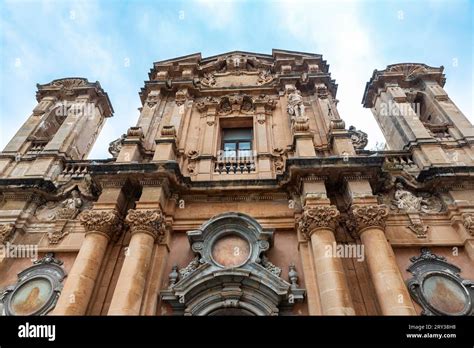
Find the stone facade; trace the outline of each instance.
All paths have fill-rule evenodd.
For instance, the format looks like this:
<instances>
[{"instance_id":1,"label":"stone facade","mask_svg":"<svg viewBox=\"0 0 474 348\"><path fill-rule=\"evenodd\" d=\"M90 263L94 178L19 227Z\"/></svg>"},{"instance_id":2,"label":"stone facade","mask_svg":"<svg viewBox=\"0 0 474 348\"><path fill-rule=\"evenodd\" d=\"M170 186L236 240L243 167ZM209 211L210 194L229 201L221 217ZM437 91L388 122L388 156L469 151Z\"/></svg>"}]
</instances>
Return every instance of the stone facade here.
<instances>
[{"instance_id":1,"label":"stone facade","mask_svg":"<svg viewBox=\"0 0 474 348\"><path fill-rule=\"evenodd\" d=\"M472 315L474 280L474 128L445 92L443 69L419 64L396 64L374 72L363 95L363 105L371 109L387 140L386 151L366 151L367 134L353 126L347 127L337 111L336 86L321 55L274 49L271 55L235 51L204 59L196 54L154 63L140 95L142 105L138 122L110 144L111 158L91 161L86 158L106 118L113 115L111 103L99 83L80 78L64 78L37 87L38 105L0 155L0 314L115 315ZM14 257L4 251L21 246L40 252L37 265L24 257ZM53 282L47 275L53 259L57 275Z\"/></svg>"}]
</instances>

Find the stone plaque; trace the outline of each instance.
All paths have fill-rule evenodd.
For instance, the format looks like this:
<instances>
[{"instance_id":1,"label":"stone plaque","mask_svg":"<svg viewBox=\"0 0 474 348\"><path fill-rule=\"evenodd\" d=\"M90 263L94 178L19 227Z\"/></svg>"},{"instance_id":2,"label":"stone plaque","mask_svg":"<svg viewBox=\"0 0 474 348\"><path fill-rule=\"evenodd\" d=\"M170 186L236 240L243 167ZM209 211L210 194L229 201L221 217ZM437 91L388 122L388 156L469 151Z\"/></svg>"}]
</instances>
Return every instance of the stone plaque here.
<instances>
[{"instance_id":1,"label":"stone plaque","mask_svg":"<svg viewBox=\"0 0 474 348\"><path fill-rule=\"evenodd\" d=\"M237 235L226 235L219 239L215 242L212 248L212 256L215 261L220 265L227 268L237 267L245 263L248 259L250 255L250 246L247 240Z\"/></svg>"}]
</instances>

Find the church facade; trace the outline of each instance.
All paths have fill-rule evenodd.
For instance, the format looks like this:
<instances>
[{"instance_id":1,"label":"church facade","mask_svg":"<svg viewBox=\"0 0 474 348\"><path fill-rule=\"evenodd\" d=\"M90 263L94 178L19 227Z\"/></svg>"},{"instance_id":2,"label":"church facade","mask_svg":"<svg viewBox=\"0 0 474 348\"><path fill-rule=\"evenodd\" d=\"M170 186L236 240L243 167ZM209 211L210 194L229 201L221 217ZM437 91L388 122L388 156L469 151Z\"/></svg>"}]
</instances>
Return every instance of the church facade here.
<instances>
[{"instance_id":1,"label":"church facade","mask_svg":"<svg viewBox=\"0 0 474 348\"><path fill-rule=\"evenodd\" d=\"M110 158L90 161L86 158L105 121L114 114L110 99L99 83L82 78L64 78L37 86L37 106L0 155L0 315L427 315L473 315L474 286L474 127L445 91L443 68L411 63L396 64L374 71L363 92L362 106L370 108L387 141L385 149L367 150L367 134L356 127L346 125L337 108L337 86L322 55L273 49L271 55L236 51L206 58L196 54L154 63L140 94L142 104L138 121L109 145Z\"/></svg>"}]
</instances>

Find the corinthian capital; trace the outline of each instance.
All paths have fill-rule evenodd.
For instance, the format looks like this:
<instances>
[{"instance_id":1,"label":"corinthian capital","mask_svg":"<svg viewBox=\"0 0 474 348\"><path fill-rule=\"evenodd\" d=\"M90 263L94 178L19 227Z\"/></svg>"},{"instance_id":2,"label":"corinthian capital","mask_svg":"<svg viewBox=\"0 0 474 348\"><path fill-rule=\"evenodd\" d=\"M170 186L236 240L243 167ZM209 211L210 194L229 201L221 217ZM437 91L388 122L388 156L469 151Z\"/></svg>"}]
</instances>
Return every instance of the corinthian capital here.
<instances>
[{"instance_id":1,"label":"corinthian capital","mask_svg":"<svg viewBox=\"0 0 474 348\"><path fill-rule=\"evenodd\" d=\"M122 226L121 221L119 214L116 210L86 210L80 214L80 221L86 230L86 234L93 233L98 233L104 235L110 239L116 236L116 234L120 231Z\"/></svg>"},{"instance_id":2,"label":"corinthian capital","mask_svg":"<svg viewBox=\"0 0 474 348\"><path fill-rule=\"evenodd\" d=\"M298 223L298 227L302 234L308 239L310 238L312 232L320 228L327 228L334 229L336 221L340 214L338 210L335 206L332 205L328 206L305 206L303 213Z\"/></svg>"},{"instance_id":3,"label":"corinthian capital","mask_svg":"<svg viewBox=\"0 0 474 348\"><path fill-rule=\"evenodd\" d=\"M356 224L358 233L368 227L376 227L385 228L385 223L388 216L388 209L386 205L353 205L351 209L352 217Z\"/></svg>"},{"instance_id":4,"label":"corinthian capital","mask_svg":"<svg viewBox=\"0 0 474 348\"><path fill-rule=\"evenodd\" d=\"M161 210L138 210L132 209L128 211L126 219L127 223L130 227L132 235L136 233L146 233L151 235L155 239L160 239L165 233L165 227L164 216Z\"/></svg>"}]
</instances>

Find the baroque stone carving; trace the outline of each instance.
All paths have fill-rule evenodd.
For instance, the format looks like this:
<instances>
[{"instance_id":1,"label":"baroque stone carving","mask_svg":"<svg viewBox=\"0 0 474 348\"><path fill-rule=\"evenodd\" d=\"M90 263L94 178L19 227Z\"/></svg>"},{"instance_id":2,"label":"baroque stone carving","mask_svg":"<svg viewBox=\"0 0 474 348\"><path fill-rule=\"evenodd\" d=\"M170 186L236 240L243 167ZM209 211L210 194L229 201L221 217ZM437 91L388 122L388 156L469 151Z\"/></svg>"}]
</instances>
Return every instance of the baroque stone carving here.
<instances>
[{"instance_id":1,"label":"baroque stone carving","mask_svg":"<svg viewBox=\"0 0 474 348\"><path fill-rule=\"evenodd\" d=\"M298 227L303 236L307 239L310 239L311 233L319 228L327 228L334 229L337 219L340 214L337 208L333 205L327 206L320 205L310 206L306 205L304 208L303 213L298 223Z\"/></svg>"},{"instance_id":2,"label":"baroque stone carving","mask_svg":"<svg viewBox=\"0 0 474 348\"><path fill-rule=\"evenodd\" d=\"M361 230L362 230L368 227L376 227L385 228L386 220L388 216L388 209L386 205L353 205L351 208L351 216L356 224L359 234Z\"/></svg>"},{"instance_id":3,"label":"baroque stone carving","mask_svg":"<svg viewBox=\"0 0 474 348\"><path fill-rule=\"evenodd\" d=\"M464 213L463 215L462 213L463 224L467 231L472 235L474 235L474 214L472 213Z\"/></svg>"},{"instance_id":4,"label":"baroque stone carving","mask_svg":"<svg viewBox=\"0 0 474 348\"><path fill-rule=\"evenodd\" d=\"M115 238L122 229L122 225L119 213L115 210L85 210L80 214L79 218L81 223L84 227L86 231L86 234L93 233L98 233L103 235L111 239L115 239Z\"/></svg>"},{"instance_id":5,"label":"baroque stone carving","mask_svg":"<svg viewBox=\"0 0 474 348\"><path fill-rule=\"evenodd\" d=\"M213 73L205 73L203 78L200 81L202 85L208 87L212 87L216 85L216 80Z\"/></svg>"},{"instance_id":6,"label":"baroque stone carving","mask_svg":"<svg viewBox=\"0 0 474 348\"><path fill-rule=\"evenodd\" d=\"M280 278L281 270L269 261L264 254L271 246L272 232L264 229L253 219L241 213L227 213L216 216L201 226L199 230L190 231L186 232L192 249L196 254L194 259L184 268L179 271L178 277L172 268L169 278L169 288L161 292L161 298L172 306L175 313L181 313L185 315L208 315L210 309L215 310L226 308L231 305L237 308L249 308L246 304L251 303L249 312L256 315L273 315L277 313L279 304L290 306L304 298L305 290L296 288L294 276L291 284ZM235 257L239 259L238 263L233 262ZM249 296L242 296L245 292ZM265 278L265 282L260 281Z\"/></svg>"},{"instance_id":7,"label":"baroque stone carving","mask_svg":"<svg viewBox=\"0 0 474 348\"><path fill-rule=\"evenodd\" d=\"M423 239L426 238L429 230L429 226L422 224L424 223L418 222L413 222L407 227L411 230L416 234L417 238Z\"/></svg>"},{"instance_id":8,"label":"baroque stone carving","mask_svg":"<svg viewBox=\"0 0 474 348\"><path fill-rule=\"evenodd\" d=\"M282 269L278 267L271 262L269 260L264 254L261 261L263 267L264 267L272 273L279 277L281 274Z\"/></svg>"},{"instance_id":9,"label":"baroque stone carving","mask_svg":"<svg viewBox=\"0 0 474 348\"><path fill-rule=\"evenodd\" d=\"M146 233L152 236L156 241L161 241L164 236L166 231L163 213L157 209L152 210L148 209L130 209L126 217L125 221L130 227L132 235L136 233Z\"/></svg>"},{"instance_id":10,"label":"baroque stone carving","mask_svg":"<svg viewBox=\"0 0 474 348\"><path fill-rule=\"evenodd\" d=\"M269 83L273 81L274 77L271 73L271 71L269 70L261 70L258 77L257 84L258 85L264 85Z\"/></svg>"},{"instance_id":11,"label":"baroque stone carving","mask_svg":"<svg viewBox=\"0 0 474 348\"><path fill-rule=\"evenodd\" d=\"M368 137L367 133L364 132L356 129L354 126L350 126L348 130L353 145L355 149L363 149L367 146L368 142Z\"/></svg>"},{"instance_id":12,"label":"baroque stone carving","mask_svg":"<svg viewBox=\"0 0 474 348\"><path fill-rule=\"evenodd\" d=\"M187 277L198 268L200 264L200 260L199 256L197 256L193 258L187 266L179 270L179 273L180 279L186 278Z\"/></svg>"},{"instance_id":13,"label":"baroque stone carving","mask_svg":"<svg viewBox=\"0 0 474 348\"><path fill-rule=\"evenodd\" d=\"M3 244L7 242L10 238L14 229L14 224L12 223L8 223L6 224L0 224L0 244Z\"/></svg>"},{"instance_id":14,"label":"baroque stone carving","mask_svg":"<svg viewBox=\"0 0 474 348\"><path fill-rule=\"evenodd\" d=\"M59 229L54 228L53 231L49 232L48 232L47 236L49 244L53 244L54 245L59 244L59 243L65 236L69 235L69 231L64 230L63 228Z\"/></svg>"},{"instance_id":15,"label":"baroque stone carving","mask_svg":"<svg viewBox=\"0 0 474 348\"><path fill-rule=\"evenodd\" d=\"M410 213L422 212L425 213L438 213L443 209L443 205L440 199L432 195L428 194L424 195L427 197L419 197L404 188L403 184L397 182L396 186L393 203L391 207L392 211L398 209L398 210Z\"/></svg>"},{"instance_id":16,"label":"baroque stone carving","mask_svg":"<svg viewBox=\"0 0 474 348\"><path fill-rule=\"evenodd\" d=\"M288 99L287 111L288 113L292 118L300 116L301 117L305 115L305 109L301 92L294 87L290 87L288 90L287 101Z\"/></svg>"},{"instance_id":17,"label":"baroque stone carving","mask_svg":"<svg viewBox=\"0 0 474 348\"><path fill-rule=\"evenodd\" d=\"M109 145L108 152L114 157L112 158L117 158L117 157L120 152L123 145L124 140L126 139L126 135L124 134L123 133L120 137L109 143Z\"/></svg>"},{"instance_id":18,"label":"baroque stone carving","mask_svg":"<svg viewBox=\"0 0 474 348\"><path fill-rule=\"evenodd\" d=\"M88 209L91 207L92 203L88 200L83 199L79 191L77 187L70 191L70 197L65 198L61 201L57 202L47 202L41 206L37 208L35 214L36 218L40 221L69 220L75 219L82 210Z\"/></svg>"}]
</instances>

